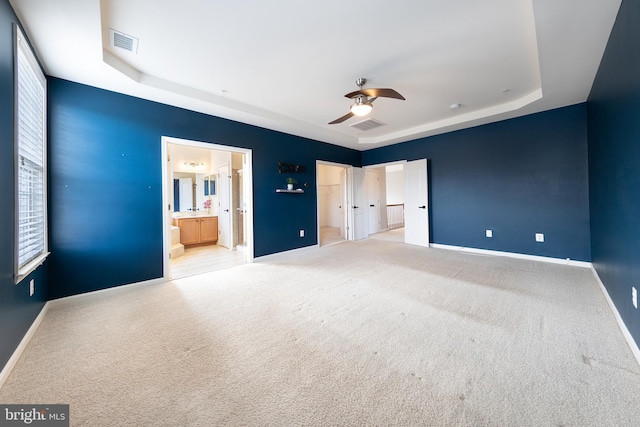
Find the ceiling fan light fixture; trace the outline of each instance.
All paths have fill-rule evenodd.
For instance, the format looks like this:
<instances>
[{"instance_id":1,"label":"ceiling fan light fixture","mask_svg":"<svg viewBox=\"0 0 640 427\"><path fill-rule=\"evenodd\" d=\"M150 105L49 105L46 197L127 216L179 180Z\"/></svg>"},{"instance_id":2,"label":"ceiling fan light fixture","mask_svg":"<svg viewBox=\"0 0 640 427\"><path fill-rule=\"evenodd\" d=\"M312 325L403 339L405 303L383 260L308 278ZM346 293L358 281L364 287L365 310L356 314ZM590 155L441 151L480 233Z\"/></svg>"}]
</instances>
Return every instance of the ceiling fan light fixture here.
<instances>
[{"instance_id":1,"label":"ceiling fan light fixture","mask_svg":"<svg viewBox=\"0 0 640 427\"><path fill-rule=\"evenodd\" d=\"M359 116L364 116L368 114L372 111L372 105L364 103L356 103L356 104L351 105L350 110L354 115Z\"/></svg>"},{"instance_id":2,"label":"ceiling fan light fixture","mask_svg":"<svg viewBox=\"0 0 640 427\"><path fill-rule=\"evenodd\" d=\"M396 91L389 88L378 88L364 89L363 87L367 79L361 78L356 81L356 83L360 88L360 90L348 93L345 97L353 100L354 104L350 106L350 112L328 123L330 125L341 123L354 116L366 116L373 110L372 103L380 97L387 98L393 98L401 100L405 100L405 98Z\"/></svg>"}]
</instances>

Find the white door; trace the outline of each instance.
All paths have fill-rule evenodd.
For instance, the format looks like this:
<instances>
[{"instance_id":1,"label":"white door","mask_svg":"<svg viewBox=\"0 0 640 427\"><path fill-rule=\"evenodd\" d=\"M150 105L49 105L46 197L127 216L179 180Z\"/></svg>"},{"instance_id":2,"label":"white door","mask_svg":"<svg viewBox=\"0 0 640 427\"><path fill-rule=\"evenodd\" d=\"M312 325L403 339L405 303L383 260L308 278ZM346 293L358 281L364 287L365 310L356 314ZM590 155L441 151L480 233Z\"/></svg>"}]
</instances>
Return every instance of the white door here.
<instances>
[{"instance_id":1,"label":"white door","mask_svg":"<svg viewBox=\"0 0 640 427\"><path fill-rule=\"evenodd\" d=\"M232 238L231 234L232 226L231 222L232 218L231 211L231 180L229 163L219 167L218 172L218 193L219 201L218 224L219 227L218 240L217 244L230 249L232 248Z\"/></svg>"},{"instance_id":2,"label":"white door","mask_svg":"<svg viewBox=\"0 0 640 427\"><path fill-rule=\"evenodd\" d=\"M341 199L340 206L340 218L341 222L340 229L340 234L343 239L348 239L348 229L347 225L348 223L347 212L348 212L347 208L348 200L346 188L347 188L347 173L345 168L340 169L340 195Z\"/></svg>"},{"instance_id":3,"label":"white door","mask_svg":"<svg viewBox=\"0 0 640 427\"><path fill-rule=\"evenodd\" d=\"M191 212L194 206L193 201L193 182L191 178L179 178L179 208L180 212Z\"/></svg>"},{"instance_id":4,"label":"white door","mask_svg":"<svg viewBox=\"0 0 640 427\"><path fill-rule=\"evenodd\" d=\"M351 184L352 191L351 204L350 208L352 221L352 227L351 240L360 240L368 237L367 230L366 186L366 173L362 168L352 167L351 170L352 186Z\"/></svg>"},{"instance_id":5,"label":"white door","mask_svg":"<svg viewBox=\"0 0 640 427\"><path fill-rule=\"evenodd\" d=\"M429 247L429 225L428 194L427 169L427 159L421 159L412 162L408 162L404 165L405 195L405 243L410 244Z\"/></svg>"},{"instance_id":6,"label":"white door","mask_svg":"<svg viewBox=\"0 0 640 427\"><path fill-rule=\"evenodd\" d=\"M367 170L367 182L368 196L367 200L368 212L368 233L369 235L377 233L380 231L380 181L379 174L377 171Z\"/></svg>"}]
</instances>

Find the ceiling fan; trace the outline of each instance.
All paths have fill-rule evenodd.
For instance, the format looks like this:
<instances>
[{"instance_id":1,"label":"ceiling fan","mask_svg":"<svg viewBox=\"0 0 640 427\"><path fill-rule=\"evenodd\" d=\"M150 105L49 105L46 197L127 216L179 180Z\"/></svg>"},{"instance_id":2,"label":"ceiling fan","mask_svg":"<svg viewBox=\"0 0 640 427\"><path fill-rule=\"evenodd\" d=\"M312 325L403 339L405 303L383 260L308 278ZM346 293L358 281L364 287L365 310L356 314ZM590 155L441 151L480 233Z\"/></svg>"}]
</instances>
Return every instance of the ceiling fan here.
<instances>
[{"instance_id":1,"label":"ceiling fan","mask_svg":"<svg viewBox=\"0 0 640 427\"><path fill-rule=\"evenodd\" d=\"M405 100L405 98L395 90L388 88L381 88L363 89L363 87L366 83L366 78L358 78L355 83L361 88L358 90L347 94L344 96L354 100L354 104L350 106L350 112L343 116L329 123L330 124L338 124L354 116L366 116L372 109L372 104L378 97L395 98L393 99Z\"/></svg>"}]
</instances>

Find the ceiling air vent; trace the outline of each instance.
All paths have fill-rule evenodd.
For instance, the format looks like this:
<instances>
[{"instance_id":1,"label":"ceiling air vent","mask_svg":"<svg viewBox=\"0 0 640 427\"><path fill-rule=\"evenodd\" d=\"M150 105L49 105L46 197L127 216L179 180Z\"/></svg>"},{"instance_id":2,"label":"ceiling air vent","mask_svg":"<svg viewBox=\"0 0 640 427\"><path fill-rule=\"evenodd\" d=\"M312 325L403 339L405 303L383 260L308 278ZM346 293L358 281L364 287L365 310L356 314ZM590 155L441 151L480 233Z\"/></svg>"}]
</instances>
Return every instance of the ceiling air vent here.
<instances>
[{"instance_id":1,"label":"ceiling air vent","mask_svg":"<svg viewBox=\"0 0 640 427\"><path fill-rule=\"evenodd\" d=\"M384 125L385 124L374 119L368 119L351 125L349 126L363 131L373 130L371 129L373 129Z\"/></svg>"},{"instance_id":2,"label":"ceiling air vent","mask_svg":"<svg viewBox=\"0 0 640 427\"><path fill-rule=\"evenodd\" d=\"M135 54L137 53L138 43L138 39L134 37L130 36L118 31L109 28L110 44L111 46L126 50Z\"/></svg>"}]
</instances>

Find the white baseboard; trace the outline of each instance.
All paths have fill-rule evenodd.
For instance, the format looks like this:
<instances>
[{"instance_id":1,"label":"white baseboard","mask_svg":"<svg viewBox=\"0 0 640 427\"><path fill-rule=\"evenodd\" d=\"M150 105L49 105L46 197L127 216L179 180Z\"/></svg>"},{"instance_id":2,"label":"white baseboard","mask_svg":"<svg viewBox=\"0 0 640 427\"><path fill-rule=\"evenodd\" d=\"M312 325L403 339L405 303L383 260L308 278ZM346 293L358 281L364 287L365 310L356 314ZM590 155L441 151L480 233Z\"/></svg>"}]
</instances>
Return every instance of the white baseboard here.
<instances>
[{"instance_id":1,"label":"white baseboard","mask_svg":"<svg viewBox=\"0 0 640 427\"><path fill-rule=\"evenodd\" d=\"M155 285L168 282L170 280L163 278L153 279L129 284L116 286L89 292L59 298L51 300L47 303L53 307L65 301L90 295L99 293L103 293L119 291L133 287L141 286L146 285Z\"/></svg>"},{"instance_id":2,"label":"white baseboard","mask_svg":"<svg viewBox=\"0 0 640 427\"><path fill-rule=\"evenodd\" d=\"M482 249L472 248L438 244L430 244L430 247L449 250L495 256L499 256L543 262L575 266L586 268L592 268L592 263L589 262L579 261L568 259L563 259L531 255Z\"/></svg>"},{"instance_id":3,"label":"white baseboard","mask_svg":"<svg viewBox=\"0 0 640 427\"><path fill-rule=\"evenodd\" d=\"M2 387L8 378L16 364L19 358L23 352L38 328L44 317L49 307L49 302L46 302L38 315L22 339L20 343L0 373L0 389Z\"/></svg>"},{"instance_id":4,"label":"white baseboard","mask_svg":"<svg viewBox=\"0 0 640 427\"><path fill-rule=\"evenodd\" d=\"M303 251L307 251L312 249L316 249L320 247L319 242L317 244L294 249L261 256L257 257L254 257L254 262L267 261L272 258L281 256L281 255L294 253Z\"/></svg>"},{"instance_id":5,"label":"white baseboard","mask_svg":"<svg viewBox=\"0 0 640 427\"><path fill-rule=\"evenodd\" d=\"M592 267L591 269L593 274L600 286L600 288L606 299L613 313L619 327L638 363L640 366L640 350L637 343L635 341L629 331L620 315L607 290L600 278L596 270Z\"/></svg>"}]
</instances>

